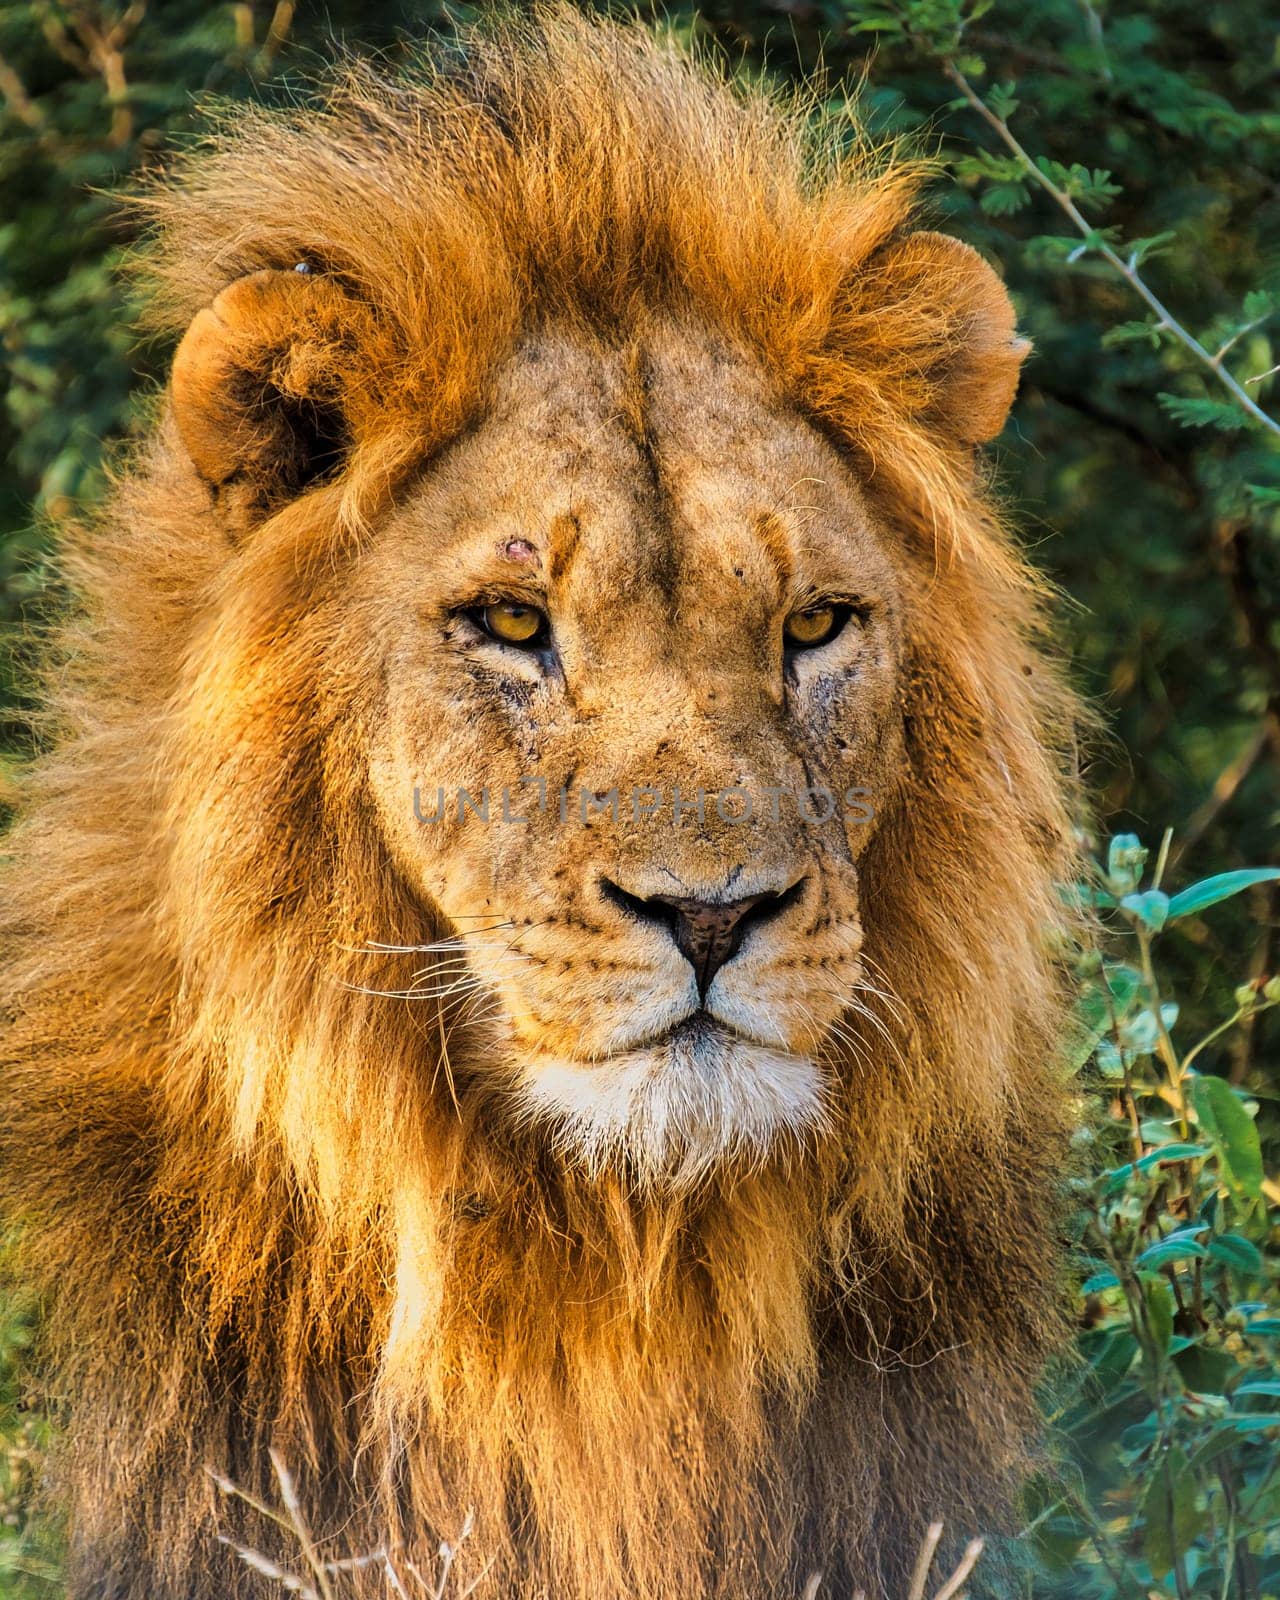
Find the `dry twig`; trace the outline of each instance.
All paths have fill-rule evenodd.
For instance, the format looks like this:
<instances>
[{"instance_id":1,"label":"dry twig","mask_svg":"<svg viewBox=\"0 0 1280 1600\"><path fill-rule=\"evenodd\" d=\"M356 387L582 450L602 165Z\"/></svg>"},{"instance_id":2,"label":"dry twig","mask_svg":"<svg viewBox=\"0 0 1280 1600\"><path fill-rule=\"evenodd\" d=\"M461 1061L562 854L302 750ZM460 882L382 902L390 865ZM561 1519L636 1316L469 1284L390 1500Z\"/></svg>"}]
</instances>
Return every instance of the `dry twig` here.
<instances>
[{"instance_id":1,"label":"dry twig","mask_svg":"<svg viewBox=\"0 0 1280 1600\"><path fill-rule=\"evenodd\" d=\"M926 1592L945 1525L938 1521L931 1524L927 1530L918 1553L906 1600L926 1600ZM977 1537L968 1543L958 1565L933 1593L932 1600L968 1600L962 1586L971 1575L984 1549L984 1540ZM807 1580L800 1600L818 1600L822 1578L822 1572L813 1572ZM857 1590L851 1600L867 1600L865 1590Z\"/></svg>"}]
</instances>

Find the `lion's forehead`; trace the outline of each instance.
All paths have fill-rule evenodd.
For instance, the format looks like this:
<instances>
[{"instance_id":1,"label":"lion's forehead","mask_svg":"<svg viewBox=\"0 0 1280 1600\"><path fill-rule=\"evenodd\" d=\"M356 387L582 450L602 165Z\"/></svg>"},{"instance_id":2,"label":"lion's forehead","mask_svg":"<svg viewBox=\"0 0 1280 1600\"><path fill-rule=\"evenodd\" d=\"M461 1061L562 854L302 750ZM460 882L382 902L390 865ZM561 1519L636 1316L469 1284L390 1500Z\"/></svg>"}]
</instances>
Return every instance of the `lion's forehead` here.
<instances>
[{"instance_id":1,"label":"lion's forehead","mask_svg":"<svg viewBox=\"0 0 1280 1600\"><path fill-rule=\"evenodd\" d=\"M496 373L486 415L425 479L408 522L446 565L491 556L493 578L538 576L566 603L597 602L603 592L636 605L695 612L701 602L712 616L771 614L799 581L836 588L865 588L888 600L894 584L891 565L874 537L857 481L834 448L772 392L768 379L751 358L705 328L660 323L628 339L608 341L554 329L531 339Z\"/></svg>"}]
</instances>

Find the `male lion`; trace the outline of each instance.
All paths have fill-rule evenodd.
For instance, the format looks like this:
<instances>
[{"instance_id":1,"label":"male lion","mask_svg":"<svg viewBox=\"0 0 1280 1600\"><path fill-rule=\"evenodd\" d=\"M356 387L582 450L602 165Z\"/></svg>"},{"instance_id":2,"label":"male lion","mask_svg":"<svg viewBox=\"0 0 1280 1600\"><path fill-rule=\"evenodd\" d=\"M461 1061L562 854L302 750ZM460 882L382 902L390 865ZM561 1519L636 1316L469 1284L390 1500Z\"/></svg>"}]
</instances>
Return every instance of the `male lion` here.
<instances>
[{"instance_id":1,"label":"male lion","mask_svg":"<svg viewBox=\"0 0 1280 1600\"><path fill-rule=\"evenodd\" d=\"M1054 1184L1066 1094L1053 1065L1065 996L1051 953L1067 847L1069 696L1036 641L1038 592L987 502L975 447L1001 429L1025 351L997 276L970 248L912 226L916 171L815 146L798 110L732 87L642 31L559 11L482 32L410 78L352 70L319 110L247 116L154 196L156 298L182 337L163 411L96 527L69 540L69 574L82 600L49 674L54 736L35 768L5 885L2 1191L46 1308L49 1381L68 1409L58 1480L71 1506L70 1595L112 1600L219 1600L262 1592L218 1528L287 1563L296 1557L264 1516L235 1522L207 1467L271 1500L270 1449L291 1466L311 1533L325 1550L423 1569L475 1513L453 1574L502 1600L768 1600L822 1569L829 1593L894 1593L930 1516L966 1533L998 1527L1035 1418L1030 1389L1057 1324ZM375 1561L340 1579L357 1598L391 1593Z\"/></svg>"}]
</instances>

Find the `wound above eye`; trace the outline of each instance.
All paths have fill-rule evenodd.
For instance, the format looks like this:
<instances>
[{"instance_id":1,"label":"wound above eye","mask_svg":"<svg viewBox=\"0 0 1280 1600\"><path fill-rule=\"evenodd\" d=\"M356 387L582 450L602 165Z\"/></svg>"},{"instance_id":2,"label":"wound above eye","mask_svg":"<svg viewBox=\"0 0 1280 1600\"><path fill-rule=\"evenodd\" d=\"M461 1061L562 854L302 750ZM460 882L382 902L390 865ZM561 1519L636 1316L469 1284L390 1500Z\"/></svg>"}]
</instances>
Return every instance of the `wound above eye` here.
<instances>
[{"instance_id":1,"label":"wound above eye","mask_svg":"<svg viewBox=\"0 0 1280 1600\"><path fill-rule=\"evenodd\" d=\"M506 559L516 562L525 563L538 562L538 553L534 545L524 539L517 538L503 541L499 545L499 554Z\"/></svg>"}]
</instances>

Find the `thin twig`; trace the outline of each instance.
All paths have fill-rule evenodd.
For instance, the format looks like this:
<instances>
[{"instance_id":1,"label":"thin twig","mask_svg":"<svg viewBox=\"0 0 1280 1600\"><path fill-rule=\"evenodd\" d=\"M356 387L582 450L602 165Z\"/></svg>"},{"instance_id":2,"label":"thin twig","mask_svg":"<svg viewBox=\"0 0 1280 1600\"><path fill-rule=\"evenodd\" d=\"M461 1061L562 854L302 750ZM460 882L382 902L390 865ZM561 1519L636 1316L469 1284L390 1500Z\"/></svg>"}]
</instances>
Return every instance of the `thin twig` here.
<instances>
[{"instance_id":1,"label":"thin twig","mask_svg":"<svg viewBox=\"0 0 1280 1600\"><path fill-rule=\"evenodd\" d=\"M272 1446L267 1453L279 1484L281 1496L289 1516L292 1527L314 1576L321 1600L335 1600L324 1560L315 1543L291 1474L281 1455Z\"/></svg>"},{"instance_id":2,"label":"thin twig","mask_svg":"<svg viewBox=\"0 0 1280 1600\"><path fill-rule=\"evenodd\" d=\"M956 1600L961 1586L971 1574L984 1549L984 1540L976 1537L967 1545L960 1562L950 1579L937 1592L933 1600Z\"/></svg>"},{"instance_id":3,"label":"thin twig","mask_svg":"<svg viewBox=\"0 0 1280 1600\"><path fill-rule=\"evenodd\" d=\"M293 21L296 8L295 0L278 0L266 33L259 55L256 70L260 76L270 71L277 54L287 40Z\"/></svg>"},{"instance_id":4,"label":"thin twig","mask_svg":"<svg viewBox=\"0 0 1280 1600\"><path fill-rule=\"evenodd\" d=\"M95 10L83 5L70 6L66 22L49 4L41 5L37 10L46 39L60 57L86 77L101 76L105 87L108 103L112 109L112 121L108 140L111 147L119 149L128 143L134 131L134 116L125 67L124 48L146 14L146 0L133 0L112 23L105 22Z\"/></svg>"},{"instance_id":5,"label":"thin twig","mask_svg":"<svg viewBox=\"0 0 1280 1600\"><path fill-rule=\"evenodd\" d=\"M1265 676L1267 697L1263 713L1263 723L1275 757L1280 758L1280 652L1272 637L1275 616L1262 598L1263 592L1250 524L1224 518L1214 528L1214 556L1217 567L1227 582L1230 600L1251 655Z\"/></svg>"},{"instance_id":6,"label":"thin twig","mask_svg":"<svg viewBox=\"0 0 1280 1600\"><path fill-rule=\"evenodd\" d=\"M292 1532L292 1524L288 1518L278 1512L215 1469L206 1466L205 1471L221 1492L228 1496L238 1499L255 1511L286 1531Z\"/></svg>"},{"instance_id":7,"label":"thin twig","mask_svg":"<svg viewBox=\"0 0 1280 1600\"><path fill-rule=\"evenodd\" d=\"M943 1532L943 1522L934 1522L929 1525L921 1545L916 1561L908 1594L908 1600L924 1600L925 1588L933 1562L934 1557Z\"/></svg>"},{"instance_id":8,"label":"thin twig","mask_svg":"<svg viewBox=\"0 0 1280 1600\"><path fill-rule=\"evenodd\" d=\"M4 56L0 53L0 93L13 116L31 129L42 127L45 118L42 109L31 97L17 71Z\"/></svg>"},{"instance_id":9,"label":"thin twig","mask_svg":"<svg viewBox=\"0 0 1280 1600\"><path fill-rule=\"evenodd\" d=\"M1177 320L1141 277L1133 254L1127 260L1101 238L1068 194L1045 173L1013 134L1007 123L986 104L954 61L949 58L942 61L943 71L978 115L985 121L1033 180L1052 198L1086 241L1132 287L1159 319L1159 326L1175 337L1231 394L1234 400L1249 416L1276 434L1280 434L1280 424L1260 408L1222 363L1223 351L1214 356Z\"/></svg>"},{"instance_id":10,"label":"thin twig","mask_svg":"<svg viewBox=\"0 0 1280 1600\"><path fill-rule=\"evenodd\" d=\"M269 1557L224 1535L218 1535L218 1542L230 1549L252 1570L275 1581L288 1592L298 1594L304 1600L321 1600L315 1589L295 1573L281 1567Z\"/></svg>"},{"instance_id":11,"label":"thin twig","mask_svg":"<svg viewBox=\"0 0 1280 1600\"><path fill-rule=\"evenodd\" d=\"M1230 803L1266 748L1269 734L1264 720L1254 730L1239 753L1224 767L1215 780L1208 796L1191 816L1180 833L1178 846L1172 857L1174 864L1180 862Z\"/></svg>"},{"instance_id":12,"label":"thin twig","mask_svg":"<svg viewBox=\"0 0 1280 1600\"><path fill-rule=\"evenodd\" d=\"M1086 24L1090 39L1098 55L1100 72L1105 81L1113 82L1113 75L1109 60L1101 17L1090 0L1078 0L1086 17Z\"/></svg>"}]
</instances>

